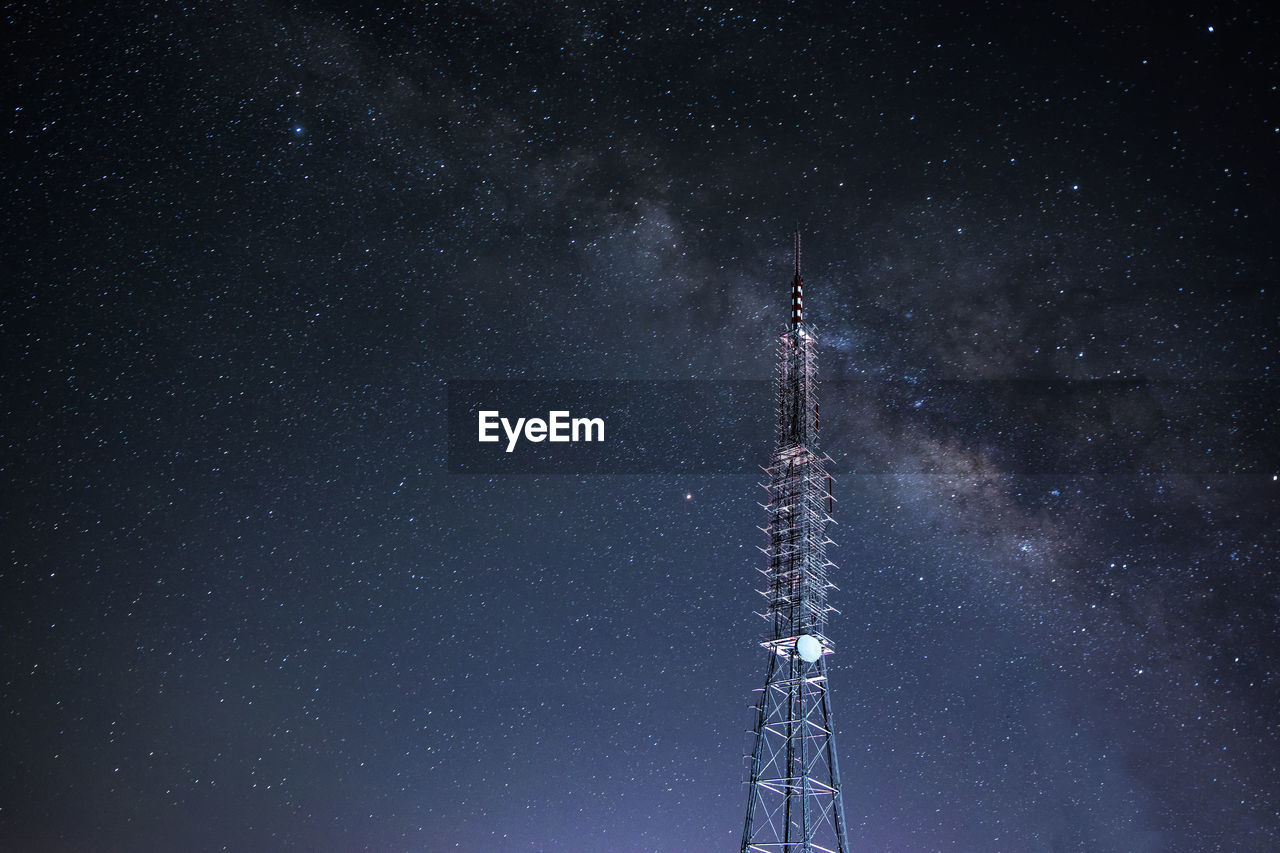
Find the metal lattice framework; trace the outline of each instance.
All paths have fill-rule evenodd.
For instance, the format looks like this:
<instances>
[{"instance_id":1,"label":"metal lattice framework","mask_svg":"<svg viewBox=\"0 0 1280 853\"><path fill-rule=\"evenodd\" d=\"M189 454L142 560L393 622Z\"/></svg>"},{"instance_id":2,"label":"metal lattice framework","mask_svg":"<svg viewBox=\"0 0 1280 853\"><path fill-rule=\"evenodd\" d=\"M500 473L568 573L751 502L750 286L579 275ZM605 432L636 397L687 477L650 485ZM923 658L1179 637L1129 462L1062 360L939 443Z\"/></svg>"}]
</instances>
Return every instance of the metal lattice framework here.
<instances>
[{"instance_id":1,"label":"metal lattice framework","mask_svg":"<svg viewBox=\"0 0 1280 853\"><path fill-rule=\"evenodd\" d=\"M817 451L818 415L815 351L817 342L812 329L804 324L798 234L795 277L792 284L792 322L779 343L777 387L777 442L766 475L768 526L762 529L767 537L764 589L758 590L768 604L760 614L769 623L762 644L769 652L766 680L757 702L747 810L741 853L848 853L826 662L833 648L825 633L827 616L835 610L827 602L832 564L827 557L827 525L832 523L832 481L825 465L831 460Z\"/></svg>"}]
</instances>

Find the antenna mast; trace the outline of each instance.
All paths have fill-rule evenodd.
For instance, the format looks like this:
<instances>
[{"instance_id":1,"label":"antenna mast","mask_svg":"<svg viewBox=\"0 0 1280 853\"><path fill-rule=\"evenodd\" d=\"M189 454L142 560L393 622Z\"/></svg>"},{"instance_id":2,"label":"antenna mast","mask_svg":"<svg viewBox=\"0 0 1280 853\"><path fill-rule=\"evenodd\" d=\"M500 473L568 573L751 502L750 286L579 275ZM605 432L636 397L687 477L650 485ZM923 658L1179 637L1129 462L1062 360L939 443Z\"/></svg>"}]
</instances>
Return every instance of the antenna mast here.
<instances>
[{"instance_id":1,"label":"antenna mast","mask_svg":"<svg viewBox=\"0 0 1280 853\"><path fill-rule=\"evenodd\" d=\"M794 235L794 275L792 283L792 331L797 330L803 322L803 282L801 274L801 236L797 230Z\"/></svg>"},{"instance_id":2,"label":"antenna mast","mask_svg":"<svg viewBox=\"0 0 1280 853\"><path fill-rule=\"evenodd\" d=\"M800 235L795 233L791 324L781 336L778 349L776 444L766 474L768 524L763 589L758 590L767 603L760 615L767 625L761 645L768 651L766 680L756 703L748 805L740 853L849 853L842 801L826 661L834 649L825 632L828 615L835 610L826 603L834 564L827 559L827 525L832 522L832 480L825 467L831 460L817 449L818 408L816 400L816 338L803 319Z\"/></svg>"}]
</instances>

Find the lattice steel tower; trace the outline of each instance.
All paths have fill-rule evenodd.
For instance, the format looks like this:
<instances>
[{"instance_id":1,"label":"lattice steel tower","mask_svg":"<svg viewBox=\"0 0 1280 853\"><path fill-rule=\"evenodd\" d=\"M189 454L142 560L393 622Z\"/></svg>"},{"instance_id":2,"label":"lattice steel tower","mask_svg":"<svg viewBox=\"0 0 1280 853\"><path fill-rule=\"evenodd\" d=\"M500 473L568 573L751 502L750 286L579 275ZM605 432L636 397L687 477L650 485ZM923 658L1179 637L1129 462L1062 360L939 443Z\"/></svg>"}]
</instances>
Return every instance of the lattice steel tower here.
<instances>
[{"instance_id":1,"label":"lattice steel tower","mask_svg":"<svg viewBox=\"0 0 1280 853\"><path fill-rule=\"evenodd\" d=\"M769 623L762 644L768 651L767 675L757 703L747 809L741 853L848 853L826 662L833 649L825 633L826 619L833 610L827 602L832 564L827 557L827 524L833 523L831 477L817 445L819 413L816 397L816 336L803 319L800 237L796 234L791 323L780 339L777 378L777 437L767 474L767 539L764 589L758 590L768 604L760 614Z\"/></svg>"}]
</instances>

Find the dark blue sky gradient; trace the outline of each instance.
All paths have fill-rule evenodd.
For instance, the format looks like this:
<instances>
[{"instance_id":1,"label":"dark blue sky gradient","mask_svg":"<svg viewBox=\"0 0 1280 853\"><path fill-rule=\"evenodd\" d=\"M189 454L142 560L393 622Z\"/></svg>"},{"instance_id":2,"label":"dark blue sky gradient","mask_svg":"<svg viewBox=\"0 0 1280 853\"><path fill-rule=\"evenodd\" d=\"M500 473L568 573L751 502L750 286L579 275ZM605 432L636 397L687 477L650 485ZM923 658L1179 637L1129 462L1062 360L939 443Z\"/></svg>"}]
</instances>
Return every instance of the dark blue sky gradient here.
<instances>
[{"instance_id":1,"label":"dark blue sky gradient","mask_svg":"<svg viewBox=\"0 0 1280 853\"><path fill-rule=\"evenodd\" d=\"M741 434L730 410L643 474L461 475L447 469L447 387L458 380L767 380L787 308L790 231L804 231L807 310L823 334L823 431L838 479L833 689L850 837L857 851L1135 852L1270 851L1280 848L1276 400L1278 57L1263 4L1161 9L905 3L719 5L439 3L408 11L361 4L102 4L8 7L0 321L2 473L0 849L19 851L731 851L740 839L751 692L765 677L756 616L762 492L753 473L690 474L682 462ZM1144 383L1132 397L1072 397L1092 382ZM640 396L615 416L655 417ZM766 463L767 440L743 454Z\"/></svg>"}]
</instances>

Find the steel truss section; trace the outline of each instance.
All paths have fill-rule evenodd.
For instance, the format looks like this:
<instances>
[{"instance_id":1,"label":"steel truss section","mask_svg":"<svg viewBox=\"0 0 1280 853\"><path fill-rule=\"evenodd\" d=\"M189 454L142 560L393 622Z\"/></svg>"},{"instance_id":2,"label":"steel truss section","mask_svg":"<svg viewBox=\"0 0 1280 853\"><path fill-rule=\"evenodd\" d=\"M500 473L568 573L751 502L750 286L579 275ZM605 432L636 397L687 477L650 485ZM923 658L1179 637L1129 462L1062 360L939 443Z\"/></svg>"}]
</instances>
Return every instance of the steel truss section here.
<instances>
[{"instance_id":1,"label":"steel truss section","mask_svg":"<svg viewBox=\"0 0 1280 853\"><path fill-rule=\"evenodd\" d=\"M752 764L750 797L741 850L745 853L844 853L848 851L834 732L832 727L830 694L826 674L826 655L809 664L796 655L770 654L767 680L757 702L756 738Z\"/></svg>"},{"instance_id":2,"label":"steel truss section","mask_svg":"<svg viewBox=\"0 0 1280 853\"><path fill-rule=\"evenodd\" d=\"M835 611L827 602L832 564L826 550L833 544L826 534L833 506L829 458L817 452L818 415L814 331L797 321L780 340L777 382L777 441L763 485L769 499L763 504L767 517L763 589L757 590L767 603L759 614L767 625L762 645L769 650L766 680L756 703L747 815L740 849L744 853L848 853L826 662L833 649L826 635L827 617ZM798 269L793 292L799 287Z\"/></svg>"}]
</instances>

